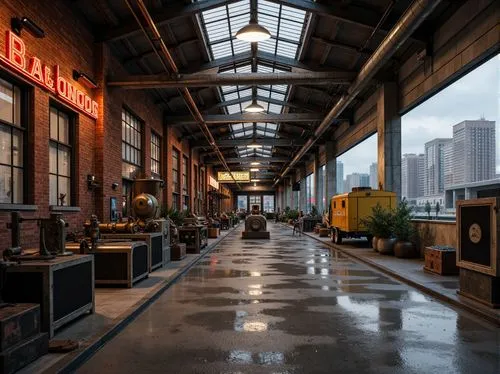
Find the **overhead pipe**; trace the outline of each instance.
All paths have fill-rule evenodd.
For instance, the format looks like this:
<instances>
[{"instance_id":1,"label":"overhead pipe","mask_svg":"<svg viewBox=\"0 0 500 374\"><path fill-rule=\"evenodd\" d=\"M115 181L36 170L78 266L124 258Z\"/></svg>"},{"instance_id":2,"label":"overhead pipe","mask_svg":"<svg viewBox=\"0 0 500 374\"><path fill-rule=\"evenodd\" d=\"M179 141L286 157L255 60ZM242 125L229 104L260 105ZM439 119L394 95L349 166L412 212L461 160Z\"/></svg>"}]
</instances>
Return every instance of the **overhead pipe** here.
<instances>
[{"instance_id":1,"label":"overhead pipe","mask_svg":"<svg viewBox=\"0 0 500 374\"><path fill-rule=\"evenodd\" d=\"M154 22L145 5L142 0L135 0L152 34L151 38L137 16L129 0L124 0L149 41L159 58L166 72L171 73L175 76L179 76L179 71L177 66ZM216 143L214 138L204 120L202 115L188 89L184 87L178 89L182 96L193 118L197 121L200 128L207 140L210 146L212 146L225 170L229 172L229 174L238 188L241 190L241 186L235 179L222 153ZM155 42L159 43L160 53L155 45ZM163 59L164 57L169 66L166 65Z\"/></svg>"},{"instance_id":2,"label":"overhead pipe","mask_svg":"<svg viewBox=\"0 0 500 374\"><path fill-rule=\"evenodd\" d=\"M370 82L379 70L394 54L441 2L441 0L415 0L397 23L389 32L382 42L363 66L355 79L349 87L347 91L338 101L316 129L313 134L281 173L272 186L276 186L279 182L306 153L315 143L328 129L335 120Z\"/></svg>"}]
</instances>

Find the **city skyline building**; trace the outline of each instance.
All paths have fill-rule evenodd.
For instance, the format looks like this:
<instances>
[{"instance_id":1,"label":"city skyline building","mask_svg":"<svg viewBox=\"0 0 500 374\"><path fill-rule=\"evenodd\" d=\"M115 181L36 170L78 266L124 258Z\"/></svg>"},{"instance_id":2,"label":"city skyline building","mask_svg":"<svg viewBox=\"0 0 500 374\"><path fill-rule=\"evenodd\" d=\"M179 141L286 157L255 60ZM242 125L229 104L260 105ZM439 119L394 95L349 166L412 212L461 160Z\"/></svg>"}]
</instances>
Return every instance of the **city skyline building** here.
<instances>
[{"instance_id":1,"label":"city skyline building","mask_svg":"<svg viewBox=\"0 0 500 374\"><path fill-rule=\"evenodd\" d=\"M402 197L409 199L415 199L424 195L424 154L404 154L402 158Z\"/></svg>"},{"instance_id":2,"label":"city skyline building","mask_svg":"<svg viewBox=\"0 0 500 374\"><path fill-rule=\"evenodd\" d=\"M424 196L432 196L444 193L444 154L445 146L454 140L451 138L437 138L425 143L424 160Z\"/></svg>"},{"instance_id":3,"label":"city skyline building","mask_svg":"<svg viewBox=\"0 0 500 374\"><path fill-rule=\"evenodd\" d=\"M375 162L371 164L369 170L369 186L373 189L378 189L378 164Z\"/></svg>"},{"instance_id":4,"label":"city skyline building","mask_svg":"<svg viewBox=\"0 0 500 374\"><path fill-rule=\"evenodd\" d=\"M341 161L337 161L336 166L336 193L339 194L344 192L344 166L342 162Z\"/></svg>"},{"instance_id":5,"label":"city skyline building","mask_svg":"<svg viewBox=\"0 0 500 374\"><path fill-rule=\"evenodd\" d=\"M453 126L452 176L453 177L450 185L454 185L493 179L496 175L495 166L496 145L495 138L495 121L490 121L483 119L478 120L465 120Z\"/></svg>"},{"instance_id":6,"label":"city skyline building","mask_svg":"<svg viewBox=\"0 0 500 374\"><path fill-rule=\"evenodd\" d=\"M345 184L344 189L345 192L351 192L353 187L369 187L370 185L370 178L369 174L363 173L353 173L346 176Z\"/></svg>"}]
</instances>

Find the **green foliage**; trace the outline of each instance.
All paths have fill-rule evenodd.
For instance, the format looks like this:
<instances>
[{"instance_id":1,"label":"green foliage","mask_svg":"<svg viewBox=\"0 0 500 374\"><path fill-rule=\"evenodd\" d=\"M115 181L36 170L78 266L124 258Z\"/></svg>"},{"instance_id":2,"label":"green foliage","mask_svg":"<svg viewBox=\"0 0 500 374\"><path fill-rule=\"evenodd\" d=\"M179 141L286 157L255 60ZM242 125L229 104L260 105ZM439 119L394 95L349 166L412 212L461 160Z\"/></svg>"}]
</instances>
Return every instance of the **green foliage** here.
<instances>
[{"instance_id":1,"label":"green foliage","mask_svg":"<svg viewBox=\"0 0 500 374\"><path fill-rule=\"evenodd\" d=\"M410 242L414 240L416 234L416 230L411 222L413 207L409 206L406 200L404 198L398 205L395 211L393 220L392 231L394 235L398 240Z\"/></svg>"},{"instance_id":2,"label":"green foliage","mask_svg":"<svg viewBox=\"0 0 500 374\"><path fill-rule=\"evenodd\" d=\"M294 220L298 218L299 216L299 212L298 210L294 210L290 209L287 214L286 216L287 220L290 219Z\"/></svg>"},{"instance_id":3,"label":"green foliage","mask_svg":"<svg viewBox=\"0 0 500 374\"><path fill-rule=\"evenodd\" d=\"M394 218L394 212L391 210L383 208L380 204L376 203L378 204L372 208L372 215L368 216L366 219L362 219L361 222L367 229L368 232L372 235L381 238L390 238L392 233L393 224Z\"/></svg>"},{"instance_id":4,"label":"green foliage","mask_svg":"<svg viewBox=\"0 0 500 374\"><path fill-rule=\"evenodd\" d=\"M165 210L164 212L164 216L168 217L173 221L175 225L179 226L183 225L184 219L188 214L187 210L182 211L178 211L178 210L172 207L170 208Z\"/></svg>"}]
</instances>

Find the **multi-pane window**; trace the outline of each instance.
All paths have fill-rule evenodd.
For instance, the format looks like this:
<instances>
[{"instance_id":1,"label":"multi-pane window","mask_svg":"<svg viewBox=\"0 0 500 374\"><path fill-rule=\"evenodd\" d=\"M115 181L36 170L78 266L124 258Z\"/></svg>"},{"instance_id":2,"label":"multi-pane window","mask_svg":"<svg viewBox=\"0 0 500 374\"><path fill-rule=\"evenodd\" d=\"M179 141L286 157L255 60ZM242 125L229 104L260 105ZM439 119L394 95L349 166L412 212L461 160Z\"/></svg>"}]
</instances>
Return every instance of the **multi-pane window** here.
<instances>
[{"instance_id":1,"label":"multi-pane window","mask_svg":"<svg viewBox=\"0 0 500 374\"><path fill-rule=\"evenodd\" d=\"M153 132L151 134L151 171L153 175L157 176L161 176L161 140L160 136Z\"/></svg>"},{"instance_id":2,"label":"multi-pane window","mask_svg":"<svg viewBox=\"0 0 500 374\"><path fill-rule=\"evenodd\" d=\"M142 168L142 122L135 116L123 108L122 113L122 177L130 179L134 179L141 170Z\"/></svg>"},{"instance_id":3,"label":"multi-pane window","mask_svg":"<svg viewBox=\"0 0 500 374\"><path fill-rule=\"evenodd\" d=\"M49 204L56 206L64 206L71 205L72 201L72 191L71 184L72 180L71 176L72 172L72 132L71 119L67 112L62 111L55 107L50 106L50 130L49 153Z\"/></svg>"},{"instance_id":4,"label":"multi-pane window","mask_svg":"<svg viewBox=\"0 0 500 374\"><path fill-rule=\"evenodd\" d=\"M179 174L179 153L176 149L172 149L172 189L173 193L172 200L172 207L175 209L179 209L179 195L180 191Z\"/></svg>"},{"instance_id":5,"label":"multi-pane window","mask_svg":"<svg viewBox=\"0 0 500 374\"><path fill-rule=\"evenodd\" d=\"M183 200L183 209L185 210L189 208L189 203L188 184L188 175L189 177L188 168L188 158L184 156L183 155L182 162L182 180Z\"/></svg>"},{"instance_id":6,"label":"multi-pane window","mask_svg":"<svg viewBox=\"0 0 500 374\"><path fill-rule=\"evenodd\" d=\"M20 204L24 202L24 137L25 127L23 123L22 112L22 92L20 88L6 80L0 79L0 203L13 203Z\"/></svg>"},{"instance_id":7,"label":"multi-pane window","mask_svg":"<svg viewBox=\"0 0 500 374\"><path fill-rule=\"evenodd\" d=\"M263 211L266 212L274 212L274 205L275 199L274 195L264 195L263 198Z\"/></svg>"}]
</instances>

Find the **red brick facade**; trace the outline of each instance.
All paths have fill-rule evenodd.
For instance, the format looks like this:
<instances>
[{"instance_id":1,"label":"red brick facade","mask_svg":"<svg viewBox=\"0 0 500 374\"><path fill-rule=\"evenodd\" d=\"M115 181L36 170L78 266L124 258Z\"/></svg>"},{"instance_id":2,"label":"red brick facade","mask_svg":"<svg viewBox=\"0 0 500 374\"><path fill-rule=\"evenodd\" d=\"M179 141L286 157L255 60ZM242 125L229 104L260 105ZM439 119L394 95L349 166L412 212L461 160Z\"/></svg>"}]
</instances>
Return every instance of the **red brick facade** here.
<instances>
[{"instance_id":1,"label":"red brick facade","mask_svg":"<svg viewBox=\"0 0 500 374\"><path fill-rule=\"evenodd\" d=\"M163 123L163 111L146 92L108 88L105 83L105 78L125 74L123 67L111 54L107 45L94 43L94 38L84 21L77 17L64 0L44 1L31 1L9 0L0 7L0 54L4 57L6 43L4 35L10 28L11 17L27 16L45 31L45 38L37 39L24 29L20 35L26 46L26 56L37 56L43 64L60 66L60 75L64 77L74 86L88 95L99 104L97 120L70 107L53 94L30 82L24 81L30 96L28 113L30 129L27 133L28 152L25 156L24 168L28 175L29 193L25 205L35 205L37 210L26 210L21 213L25 217L46 217L49 213L49 103L56 103L74 114L75 121L74 152L74 206L81 210L73 212L63 211L64 217L69 224L69 231L81 230L83 222L92 214L97 214L100 220L108 221L110 212L110 197L116 197L120 208L122 197L121 115L124 107L141 120L143 124L142 164L145 177L151 177L151 130L155 131L161 138L162 144L161 158L163 178L166 182L163 197L165 206L170 207L172 203L172 146L181 152L181 156L188 156L190 173L188 190L191 207L195 207L195 200L199 189L194 182L194 169L200 170L199 154L191 150L187 140L183 140L177 130L169 127ZM0 205L0 251L10 246L10 231L5 228L10 219L9 206ZM38 229L35 223L22 223L22 244L25 248L38 246ZM84 72L98 82L98 89L89 89L71 78L74 69ZM0 73L4 79L19 80L20 76L4 65L0 65ZM87 188L87 175L95 175L100 186L94 190ZM207 169L204 186L208 186L208 176L213 172ZM227 199L224 204L227 210L232 210ZM206 196L202 213L206 212ZM113 183L119 184L115 191L112 187ZM180 169L180 182L183 173Z\"/></svg>"}]
</instances>

